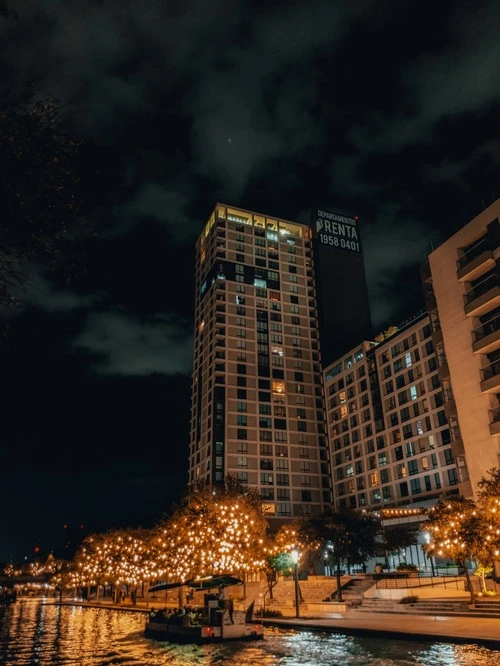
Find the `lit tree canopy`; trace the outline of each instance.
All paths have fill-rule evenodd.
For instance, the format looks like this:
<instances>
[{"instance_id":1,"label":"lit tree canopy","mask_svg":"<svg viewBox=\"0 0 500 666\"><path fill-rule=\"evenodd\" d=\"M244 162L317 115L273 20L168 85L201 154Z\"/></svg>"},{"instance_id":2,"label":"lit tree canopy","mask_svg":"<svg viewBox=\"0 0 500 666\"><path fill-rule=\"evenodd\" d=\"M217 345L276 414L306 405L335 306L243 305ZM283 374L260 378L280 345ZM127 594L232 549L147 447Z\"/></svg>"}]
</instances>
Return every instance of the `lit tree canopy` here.
<instances>
[{"instance_id":1,"label":"lit tree canopy","mask_svg":"<svg viewBox=\"0 0 500 666\"><path fill-rule=\"evenodd\" d=\"M304 551L307 545L299 538L299 524L298 524L283 525L279 528L274 537L270 538L268 546L269 552L273 555L291 553L292 550L296 549L300 551Z\"/></svg>"},{"instance_id":2,"label":"lit tree canopy","mask_svg":"<svg viewBox=\"0 0 500 666\"><path fill-rule=\"evenodd\" d=\"M268 524L261 507L261 500L257 493L239 485L235 480L228 478L222 488L203 483L194 486L171 517L158 526L156 541L162 540L166 554L165 562L170 566L168 577L172 580L184 581L193 578L218 574L232 574L240 572L257 570L265 568L265 537Z\"/></svg>"},{"instance_id":3,"label":"lit tree canopy","mask_svg":"<svg viewBox=\"0 0 500 666\"><path fill-rule=\"evenodd\" d=\"M125 529L112 531L102 534L94 534L85 539L75 557L75 583L82 586L87 585L112 584L116 586L121 584L134 585L148 579L147 568L146 533L142 530Z\"/></svg>"},{"instance_id":4,"label":"lit tree canopy","mask_svg":"<svg viewBox=\"0 0 500 666\"><path fill-rule=\"evenodd\" d=\"M479 489L478 498L478 506L484 511L488 513L492 521L496 523L500 523L500 469L496 468L492 468L487 471L488 477L482 477L478 484Z\"/></svg>"},{"instance_id":5,"label":"lit tree canopy","mask_svg":"<svg viewBox=\"0 0 500 666\"><path fill-rule=\"evenodd\" d=\"M483 563L489 562L491 558L490 545L487 539L489 532L489 523L477 508L473 501L462 497L458 497L448 500L438 502L433 508L428 511L428 520L421 525L421 529L429 534L429 543L424 544L424 548L429 555L450 559L455 561L464 568L472 601L474 601L474 596L466 560L477 560Z\"/></svg>"}]
</instances>

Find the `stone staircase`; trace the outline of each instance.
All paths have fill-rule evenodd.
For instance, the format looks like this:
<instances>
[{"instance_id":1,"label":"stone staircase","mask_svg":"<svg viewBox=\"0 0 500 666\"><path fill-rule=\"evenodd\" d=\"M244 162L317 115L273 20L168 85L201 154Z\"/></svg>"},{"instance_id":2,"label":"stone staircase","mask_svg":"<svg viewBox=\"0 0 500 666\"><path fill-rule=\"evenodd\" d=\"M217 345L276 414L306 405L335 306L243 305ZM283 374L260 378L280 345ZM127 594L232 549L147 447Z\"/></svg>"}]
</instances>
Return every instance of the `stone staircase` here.
<instances>
[{"instance_id":1,"label":"stone staircase","mask_svg":"<svg viewBox=\"0 0 500 666\"><path fill-rule=\"evenodd\" d=\"M362 604L353 608L356 612L410 614L424 615L464 616L487 617L500 617L500 602L496 602L488 600L477 602L471 607L468 600L432 599L425 599L419 600L412 604L400 604L397 600L387 599L371 598L363 600Z\"/></svg>"},{"instance_id":2,"label":"stone staircase","mask_svg":"<svg viewBox=\"0 0 500 666\"><path fill-rule=\"evenodd\" d=\"M367 575L362 577L353 577L344 584L342 586L342 596L344 601L348 606L352 607L360 605L363 601L365 592L375 584L373 579ZM327 597L322 600L328 602L335 600L336 591L334 591Z\"/></svg>"},{"instance_id":3,"label":"stone staircase","mask_svg":"<svg viewBox=\"0 0 500 666\"><path fill-rule=\"evenodd\" d=\"M474 604L472 612L484 614L484 617L500 617L500 602L492 599L486 599L484 600L477 600Z\"/></svg>"}]
</instances>

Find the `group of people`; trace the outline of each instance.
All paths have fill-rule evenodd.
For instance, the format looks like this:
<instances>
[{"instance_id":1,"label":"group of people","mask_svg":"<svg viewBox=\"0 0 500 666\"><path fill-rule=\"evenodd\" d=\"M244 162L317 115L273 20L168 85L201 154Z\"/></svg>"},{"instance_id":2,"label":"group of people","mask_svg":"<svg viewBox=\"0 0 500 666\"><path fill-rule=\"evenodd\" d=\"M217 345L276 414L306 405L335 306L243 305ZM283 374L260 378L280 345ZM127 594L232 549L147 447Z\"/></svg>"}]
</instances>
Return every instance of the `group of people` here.
<instances>
[{"instance_id":1,"label":"group of people","mask_svg":"<svg viewBox=\"0 0 500 666\"><path fill-rule=\"evenodd\" d=\"M169 624L176 624L180 625L187 624L202 624L202 617L206 622L206 614L204 617L204 609L200 607L184 606L177 608L170 609L165 608L158 610L151 608L150 615L150 621Z\"/></svg>"}]
</instances>

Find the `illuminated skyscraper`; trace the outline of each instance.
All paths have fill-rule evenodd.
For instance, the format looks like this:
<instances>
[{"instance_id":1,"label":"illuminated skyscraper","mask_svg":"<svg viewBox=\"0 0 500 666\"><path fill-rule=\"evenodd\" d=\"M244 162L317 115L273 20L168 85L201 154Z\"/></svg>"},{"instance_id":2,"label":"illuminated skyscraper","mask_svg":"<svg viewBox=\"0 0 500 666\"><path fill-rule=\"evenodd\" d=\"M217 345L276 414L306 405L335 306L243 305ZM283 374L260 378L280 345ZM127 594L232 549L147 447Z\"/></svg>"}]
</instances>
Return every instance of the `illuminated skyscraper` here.
<instances>
[{"instance_id":1,"label":"illuminated skyscraper","mask_svg":"<svg viewBox=\"0 0 500 666\"><path fill-rule=\"evenodd\" d=\"M370 319L356 220L326 211L316 211L312 226L283 220L217 203L197 243L194 359L189 466L189 480L206 479L220 483L229 473L259 491L270 516L283 519L316 513L332 502L330 465L324 421L320 336L329 353L345 351L346 330L349 325L354 340L366 337ZM351 311L338 307L339 302L346 302L350 295ZM352 312L358 313L357 324L353 319Z\"/></svg>"}]
</instances>

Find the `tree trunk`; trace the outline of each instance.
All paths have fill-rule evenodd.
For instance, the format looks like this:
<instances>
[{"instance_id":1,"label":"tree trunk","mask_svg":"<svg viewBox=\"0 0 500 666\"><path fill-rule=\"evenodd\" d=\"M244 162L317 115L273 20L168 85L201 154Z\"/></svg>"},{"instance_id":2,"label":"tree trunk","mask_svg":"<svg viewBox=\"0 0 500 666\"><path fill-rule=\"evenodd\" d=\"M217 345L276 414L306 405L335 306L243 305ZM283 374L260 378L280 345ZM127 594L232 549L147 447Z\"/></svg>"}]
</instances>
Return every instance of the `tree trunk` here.
<instances>
[{"instance_id":1,"label":"tree trunk","mask_svg":"<svg viewBox=\"0 0 500 666\"><path fill-rule=\"evenodd\" d=\"M341 570L340 568L341 564L340 560L336 560L336 571L337 593L337 600L340 602L344 601L343 600L342 594L341 579Z\"/></svg>"},{"instance_id":2,"label":"tree trunk","mask_svg":"<svg viewBox=\"0 0 500 666\"><path fill-rule=\"evenodd\" d=\"M466 561L465 563L464 561L464 566L465 574L469 591L470 593L471 600L471 604L475 604L475 597L474 592L472 587L472 583L469 572Z\"/></svg>"}]
</instances>

